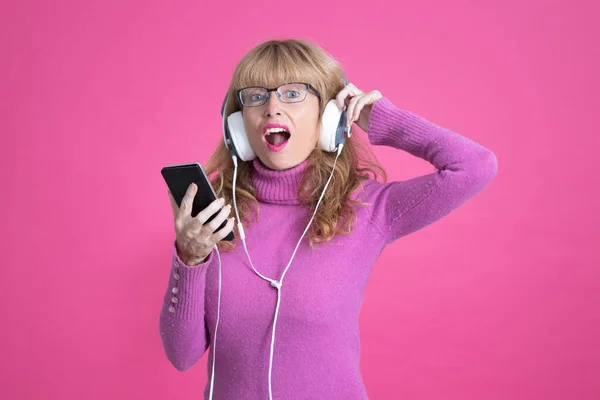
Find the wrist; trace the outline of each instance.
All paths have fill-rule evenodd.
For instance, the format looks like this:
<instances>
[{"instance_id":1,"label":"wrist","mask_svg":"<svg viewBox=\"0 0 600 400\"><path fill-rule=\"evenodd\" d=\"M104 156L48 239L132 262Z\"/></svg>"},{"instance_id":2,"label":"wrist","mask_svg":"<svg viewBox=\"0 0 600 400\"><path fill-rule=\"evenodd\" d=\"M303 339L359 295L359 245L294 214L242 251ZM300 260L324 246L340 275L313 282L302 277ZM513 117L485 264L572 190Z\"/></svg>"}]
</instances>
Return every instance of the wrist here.
<instances>
[{"instance_id":1,"label":"wrist","mask_svg":"<svg viewBox=\"0 0 600 400\"><path fill-rule=\"evenodd\" d=\"M194 257L188 258L181 258L180 256L180 258L184 263L185 264L189 266L196 266L202 264L206 261L207 257L201 258Z\"/></svg>"},{"instance_id":2,"label":"wrist","mask_svg":"<svg viewBox=\"0 0 600 400\"><path fill-rule=\"evenodd\" d=\"M176 241L175 246L176 254L180 261L184 264L190 266L195 266L204 263L209 257L210 253L207 255L193 255L187 254L181 251Z\"/></svg>"}]
</instances>

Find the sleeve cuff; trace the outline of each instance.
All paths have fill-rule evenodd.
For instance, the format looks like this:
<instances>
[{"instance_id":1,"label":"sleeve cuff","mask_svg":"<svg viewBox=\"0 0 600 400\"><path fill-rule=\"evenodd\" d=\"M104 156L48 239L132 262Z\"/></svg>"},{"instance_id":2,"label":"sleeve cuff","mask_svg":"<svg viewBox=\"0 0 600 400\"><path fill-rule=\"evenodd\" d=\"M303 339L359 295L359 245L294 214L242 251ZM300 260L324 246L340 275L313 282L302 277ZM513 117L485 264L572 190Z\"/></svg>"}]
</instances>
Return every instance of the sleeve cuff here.
<instances>
[{"instance_id":1,"label":"sleeve cuff","mask_svg":"<svg viewBox=\"0 0 600 400\"><path fill-rule=\"evenodd\" d=\"M165 312L178 318L189 319L195 319L204 316L204 298L206 279L206 273L209 266L213 260L213 251L207 258L204 263L194 266L187 265L181 261L177 254L175 244L173 248L172 265L169 280L168 288L164 298L164 302Z\"/></svg>"}]
</instances>

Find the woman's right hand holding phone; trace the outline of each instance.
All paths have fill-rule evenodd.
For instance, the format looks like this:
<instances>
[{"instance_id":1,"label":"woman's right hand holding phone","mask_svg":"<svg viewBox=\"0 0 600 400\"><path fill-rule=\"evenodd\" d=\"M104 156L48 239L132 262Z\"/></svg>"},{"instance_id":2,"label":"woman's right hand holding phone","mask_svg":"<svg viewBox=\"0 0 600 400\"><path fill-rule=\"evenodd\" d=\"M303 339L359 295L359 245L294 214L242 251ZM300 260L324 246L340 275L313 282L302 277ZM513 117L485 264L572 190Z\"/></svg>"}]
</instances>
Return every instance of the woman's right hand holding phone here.
<instances>
[{"instance_id":1,"label":"woman's right hand holding phone","mask_svg":"<svg viewBox=\"0 0 600 400\"><path fill-rule=\"evenodd\" d=\"M174 218L174 222L176 234L176 244L179 257L186 265L197 265L202 263L210 254L214 246L232 231L234 224L234 218L229 218L225 226L218 231L216 231L223 222L228 216L231 211L231 205L224 206L224 199L217 199L194 217L191 216L193 201L197 191L197 186L192 183L188 188L181 202L181 207L178 206L169 190L169 195ZM206 223L209 218L219 210L221 211L210 222Z\"/></svg>"}]
</instances>

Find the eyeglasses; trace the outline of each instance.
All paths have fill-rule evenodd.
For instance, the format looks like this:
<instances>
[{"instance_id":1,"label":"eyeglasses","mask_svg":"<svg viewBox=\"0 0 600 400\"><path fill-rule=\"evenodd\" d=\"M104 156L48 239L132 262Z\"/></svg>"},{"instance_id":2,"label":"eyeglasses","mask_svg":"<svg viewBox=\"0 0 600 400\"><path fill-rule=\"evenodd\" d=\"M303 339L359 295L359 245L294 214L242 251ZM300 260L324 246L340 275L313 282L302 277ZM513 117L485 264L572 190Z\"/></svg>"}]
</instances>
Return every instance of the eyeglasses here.
<instances>
[{"instance_id":1,"label":"eyeglasses","mask_svg":"<svg viewBox=\"0 0 600 400\"><path fill-rule=\"evenodd\" d=\"M292 82L280 86L276 88L268 88L257 86L248 87L238 90L237 93L239 99L243 106L248 107L255 107L264 105L270 99L270 92L275 91L279 100L284 103L296 103L304 101L310 89L318 98L320 96L317 90L311 85L307 83L297 82Z\"/></svg>"}]
</instances>

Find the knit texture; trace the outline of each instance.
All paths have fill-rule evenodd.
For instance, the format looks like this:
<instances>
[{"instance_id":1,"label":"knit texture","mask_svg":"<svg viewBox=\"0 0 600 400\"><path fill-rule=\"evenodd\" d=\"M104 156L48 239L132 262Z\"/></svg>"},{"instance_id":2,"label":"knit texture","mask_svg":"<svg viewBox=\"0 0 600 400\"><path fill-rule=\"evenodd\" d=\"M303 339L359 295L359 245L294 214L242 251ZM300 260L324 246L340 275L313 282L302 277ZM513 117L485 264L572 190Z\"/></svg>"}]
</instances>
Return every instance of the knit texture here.
<instances>
[{"instance_id":1,"label":"knit texture","mask_svg":"<svg viewBox=\"0 0 600 400\"><path fill-rule=\"evenodd\" d=\"M432 123L410 112L396 108L386 97L373 104L367 134L371 144L394 147L426 160L436 168L435 172L408 180L383 183L372 180L365 182L357 194L358 199L371 203L366 207L357 207L357 223L350 235L339 235L312 250L305 236L282 284L280 309L277 324L272 379L273 399L366 399L367 395L360 372L359 313L366 284L373 265L386 245L447 215L483 189L497 174L497 160L494 153L475 142ZM216 348L215 382L213 399L268 399L268 369L272 327L277 297L277 290L253 272L240 241L234 253L221 253L222 267L221 306ZM214 250L204 263L197 266L186 266L179 258L173 245L172 265L159 323L160 334L167 357L178 370L188 370L209 349L205 396L207 400L214 353L212 347L217 314L218 284L218 257ZM261 209L259 221L246 229L246 241L252 261L257 270L268 277L279 280L312 214L298 200L298 189L307 161L285 171L270 170L255 158L252 178Z\"/></svg>"}]
</instances>

